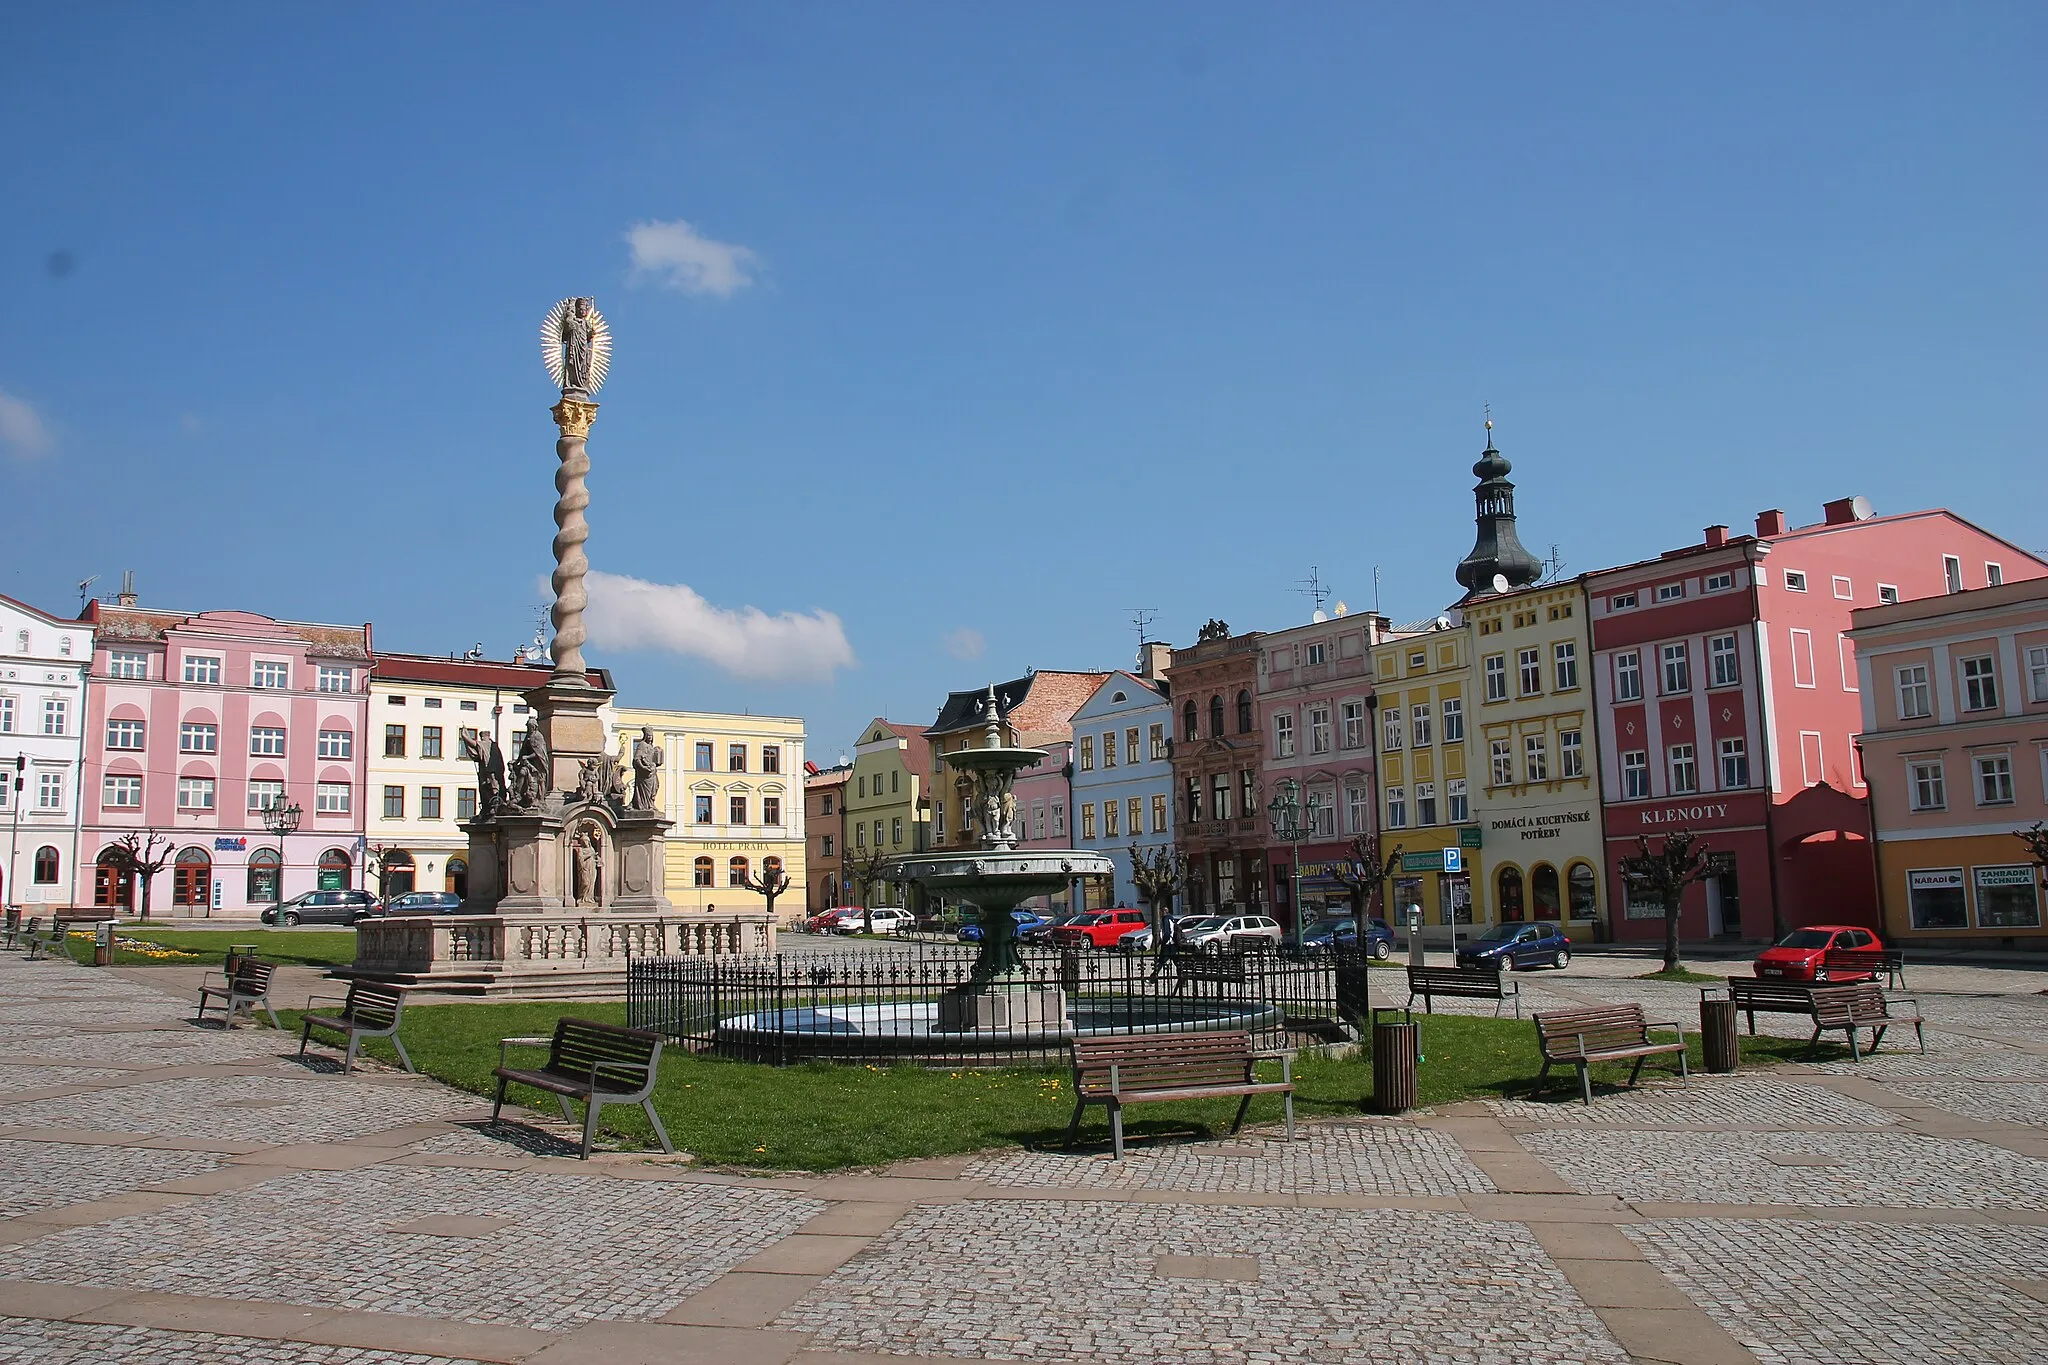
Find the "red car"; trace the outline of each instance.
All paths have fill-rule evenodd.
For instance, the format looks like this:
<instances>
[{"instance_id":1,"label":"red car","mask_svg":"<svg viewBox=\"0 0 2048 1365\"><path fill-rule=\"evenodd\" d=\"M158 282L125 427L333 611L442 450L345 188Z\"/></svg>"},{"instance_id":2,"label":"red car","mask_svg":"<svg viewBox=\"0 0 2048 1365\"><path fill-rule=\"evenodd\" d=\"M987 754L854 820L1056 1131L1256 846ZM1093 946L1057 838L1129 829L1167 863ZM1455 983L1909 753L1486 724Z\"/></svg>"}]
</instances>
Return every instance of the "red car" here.
<instances>
[{"instance_id":1,"label":"red car","mask_svg":"<svg viewBox=\"0 0 2048 1365\"><path fill-rule=\"evenodd\" d=\"M1123 935L1148 926L1149 920L1144 910L1119 907L1088 912L1054 928L1051 936L1056 945L1067 947L1091 946L1097 948L1115 948Z\"/></svg>"},{"instance_id":2,"label":"red car","mask_svg":"<svg viewBox=\"0 0 2048 1365\"><path fill-rule=\"evenodd\" d=\"M805 928L808 932L819 933L827 933L835 930L841 917L850 916L860 917L863 913L862 907L835 907L821 912L809 918L805 923Z\"/></svg>"},{"instance_id":3,"label":"red car","mask_svg":"<svg viewBox=\"0 0 2048 1365\"><path fill-rule=\"evenodd\" d=\"M1839 983L1874 979L1874 972L1867 970L1836 970L1831 973L1825 961L1828 952L1855 951L1877 952L1883 946L1874 934L1861 928L1832 925L1815 925L1795 930L1761 954L1754 965L1755 976L1764 978L1823 983Z\"/></svg>"}]
</instances>

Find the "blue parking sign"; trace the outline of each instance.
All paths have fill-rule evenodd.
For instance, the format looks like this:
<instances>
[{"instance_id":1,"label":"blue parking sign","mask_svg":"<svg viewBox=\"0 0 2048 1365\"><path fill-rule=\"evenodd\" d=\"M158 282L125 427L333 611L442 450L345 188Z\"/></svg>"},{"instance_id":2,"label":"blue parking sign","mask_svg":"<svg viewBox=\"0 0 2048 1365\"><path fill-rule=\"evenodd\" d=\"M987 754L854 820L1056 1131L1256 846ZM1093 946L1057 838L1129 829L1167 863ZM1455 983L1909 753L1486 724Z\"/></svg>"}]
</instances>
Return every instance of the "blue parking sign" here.
<instances>
[{"instance_id":1,"label":"blue parking sign","mask_svg":"<svg viewBox=\"0 0 2048 1365\"><path fill-rule=\"evenodd\" d=\"M1442 849L1443 869L1444 873L1459 873L1462 869L1462 849L1457 846L1449 846Z\"/></svg>"}]
</instances>

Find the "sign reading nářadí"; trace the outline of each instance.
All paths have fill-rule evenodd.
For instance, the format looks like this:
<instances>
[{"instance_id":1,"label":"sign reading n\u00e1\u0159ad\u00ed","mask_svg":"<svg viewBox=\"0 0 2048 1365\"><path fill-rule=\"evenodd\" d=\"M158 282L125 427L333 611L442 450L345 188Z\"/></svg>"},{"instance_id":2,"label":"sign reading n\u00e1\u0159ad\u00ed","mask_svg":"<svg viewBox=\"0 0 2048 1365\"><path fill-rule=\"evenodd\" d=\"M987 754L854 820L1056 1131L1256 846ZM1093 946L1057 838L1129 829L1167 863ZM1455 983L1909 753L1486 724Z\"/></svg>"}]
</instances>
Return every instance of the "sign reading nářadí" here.
<instances>
[{"instance_id":1,"label":"sign reading n\u00e1\u0159ad\u00ed","mask_svg":"<svg viewBox=\"0 0 2048 1365\"><path fill-rule=\"evenodd\" d=\"M1688 806L1671 806L1641 811L1642 826L1653 828L1671 825L1690 825L1708 821L1719 821L1727 818L1729 810L1727 803L1702 803Z\"/></svg>"},{"instance_id":2,"label":"sign reading n\u00e1\u0159ad\u00ed","mask_svg":"<svg viewBox=\"0 0 2048 1365\"><path fill-rule=\"evenodd\" d=\"M1488 818L1486 828L1495 833L1517 832L1523 841L1560 838L1567 826L1592 823L1592 811L1580 810L1551 814Z\"/></svg>"}]
</instances>

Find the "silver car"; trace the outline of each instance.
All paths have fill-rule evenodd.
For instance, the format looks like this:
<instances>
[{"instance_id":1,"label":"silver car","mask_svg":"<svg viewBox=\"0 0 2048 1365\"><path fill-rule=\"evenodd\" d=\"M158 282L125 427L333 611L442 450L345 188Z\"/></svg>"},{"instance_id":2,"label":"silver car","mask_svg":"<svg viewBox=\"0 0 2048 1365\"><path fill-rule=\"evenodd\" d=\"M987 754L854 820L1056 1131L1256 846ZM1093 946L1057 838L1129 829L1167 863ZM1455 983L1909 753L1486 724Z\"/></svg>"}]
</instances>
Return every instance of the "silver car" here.
<instances>
[{"instance_id":1,"label":"silver car","mask_svg":"<svg viewBox=\"0 0 2048 1365\"><path fill-rule=\"evenodd\" d=\"M1216 916L1181 923L1176 941L1181 945L1212 952L1256 946L1277 948L1283 939L1283 931L1277 920L1261 915L1241 915L1228 917Z\"/></svg>"}]
</instances>

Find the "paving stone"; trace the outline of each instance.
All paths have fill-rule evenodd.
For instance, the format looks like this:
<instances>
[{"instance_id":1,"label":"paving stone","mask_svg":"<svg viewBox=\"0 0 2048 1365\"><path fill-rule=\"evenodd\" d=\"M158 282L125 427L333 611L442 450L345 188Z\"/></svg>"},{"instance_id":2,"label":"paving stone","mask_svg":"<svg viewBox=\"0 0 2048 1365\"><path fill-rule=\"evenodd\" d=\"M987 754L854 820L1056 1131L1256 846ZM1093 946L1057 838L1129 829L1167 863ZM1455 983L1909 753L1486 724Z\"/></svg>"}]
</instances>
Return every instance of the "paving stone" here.
<instances>
[{"instance_id":1,"label":"paving stone","mask_svg":"<svg viewBox=\"0 0 2048 1365\"><path fill-rule=\"evenodd\" d=\"M1885 1087L1903 1099L1927 1104L1952 1114L1989 1122L2004 1121L2031 1124L2048 1124L2048 1081L2038 1083L1951 1079L1887 1079Z\"/></svg>"},{"instance_id":2,"label":"paving stone","mask_svg":"<svg viewBox=\"0 0 2048 1365\"><path fill-rule=\"evenodd\" d=\"M1568 1096L1560 1086L1557 1101L1515 1099L1489 1102L1489 1108L1505 1120L1535 1120L1549 1125L1675 1127L1696 1126L1753 1128L1786 1127L1884 1127L1899 1123L1897 1115L1817 1086L1759 1075L1695 1075L1688 1081L1646 1080L1636 1089L1600 1094L1590 1107L1579 1101L1572 1072L1564 1073L1573 1086Z\"/></svg>"},{"instance_id":3,"label":"paving stone","mask_svg":"<svg viewBox=\"0 0 2048 1365\"><path fill-rule=\"evenodd\" d=\"M14 1365L104 1365L118 1361L123 1365L479 1365L473 1360L376 1349L263 1340L206 1333L181 1333L145 1327L0 1318L0 1363Z\"/></svg>"},{"instance_id":4,"label":"paving stone","mask_svg":"<svg viewBox=\"0 0 2048 1365\"><path fill-rule=\"evenodd\" d=\"M118 1082L128 1079L131 1072L83 1067L24 1065L10 1062L0 1064L0 1096L45 1088L50 1086L86 1083L97 1081ZM0 1115L7 1111L0 1108Z\"/></svg>"},{"instance_id":5,"label":"paving stone","mask_svg":"<svg viewBox=\"0 0 2048 1365\"><path fill-rule=\"evenodd\" d=\"M465 1116L476 1109L476 1098L433 1085L400 1087L357 1085L341 1078L242 1075L219 1077L191 1077L138 1083L117 1089L1 1107L10 1123L72 1126L163 1135L237 1139L275 1143L305 1143L349 1139L383 1128L435 1119ZM283 1099L287 1107L263 1109L225 1109L225 1101Z\"/></svg>"},{"instance_id":6,"label":"paving stone","mask_svg":"<svg viewBox=\"0 0 2048 1365\"><path fill-rule=\"evenodd\" d=\"M10 1217L95 1201L158 1181L200 1174L217 1168L221 1159L212 1154L59 1143L43 1143L0 1138L0 1217Z\"/></svg>"}]
</instances>

